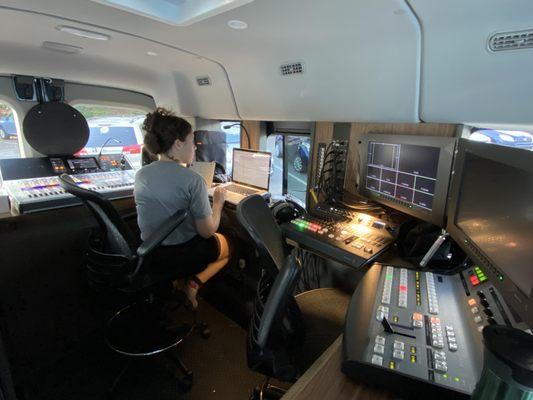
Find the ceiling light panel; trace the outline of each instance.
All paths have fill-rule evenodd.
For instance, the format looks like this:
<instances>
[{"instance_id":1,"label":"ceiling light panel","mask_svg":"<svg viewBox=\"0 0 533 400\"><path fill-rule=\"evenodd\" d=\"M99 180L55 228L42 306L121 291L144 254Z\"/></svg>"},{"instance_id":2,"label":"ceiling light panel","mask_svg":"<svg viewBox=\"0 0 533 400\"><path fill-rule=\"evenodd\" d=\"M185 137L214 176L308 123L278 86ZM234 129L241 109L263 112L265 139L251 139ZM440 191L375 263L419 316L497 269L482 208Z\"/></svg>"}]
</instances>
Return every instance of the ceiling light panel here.
<instances>
[{"instance_id":1,"label":"ceiling light panel","mask_svg":"<svg viewBox=\"0 0 533 400\"><path fill-rule=\"evenodd\" d=\"M140 15L166 23L177 26L186 26L204 19L241 6L250 3L255 0L150 0L90 0L92 1Z\"/></svg>"}]
</instances>

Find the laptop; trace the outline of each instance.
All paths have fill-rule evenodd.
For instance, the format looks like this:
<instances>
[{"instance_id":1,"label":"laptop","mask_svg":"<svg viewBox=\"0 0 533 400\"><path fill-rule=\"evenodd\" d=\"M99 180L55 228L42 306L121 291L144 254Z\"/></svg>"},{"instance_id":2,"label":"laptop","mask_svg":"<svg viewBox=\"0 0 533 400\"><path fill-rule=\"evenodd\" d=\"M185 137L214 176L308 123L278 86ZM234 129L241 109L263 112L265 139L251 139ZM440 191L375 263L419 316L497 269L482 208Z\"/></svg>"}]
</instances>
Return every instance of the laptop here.
<instances>
[{"instance_id":1,"label":"laptop","mask_svg":"<svg viewBox=\"0 0 533 400\"><path fill-rule=\"evenodd\" d=\"M199 174L204 180L208 189L212 186L215 168L215 162L199 162L195 161L189 168Z\"/></svg>"},{"instance_id":2,"label":"laptop","mask_svg":"<svg viewBox=\"0 0 533 400\"><path fill-rule=\"evenodd\" d=\"M270 177L271 159L271 153L246 149L234 148L233 150L232 163L233 167L232 172L232 181L218 186L226 188L227 193L226 202L235 206L246 197L257 194L267 198L269 194L268 190ZM210 188L209 193L211 198L215 188Z\"/></svg>"}]
</instances>

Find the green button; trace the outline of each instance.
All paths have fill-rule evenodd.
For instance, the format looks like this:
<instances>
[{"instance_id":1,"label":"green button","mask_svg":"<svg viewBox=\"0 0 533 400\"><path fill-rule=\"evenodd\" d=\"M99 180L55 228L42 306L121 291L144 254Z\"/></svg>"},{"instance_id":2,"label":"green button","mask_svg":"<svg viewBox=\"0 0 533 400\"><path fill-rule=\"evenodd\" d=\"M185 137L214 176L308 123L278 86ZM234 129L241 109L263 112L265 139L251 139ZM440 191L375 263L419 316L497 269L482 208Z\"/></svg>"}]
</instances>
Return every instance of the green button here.
<instances>
[{"instance_id":1,"label":"green button","mask_svg":"<svg viewBox=\"0 0 533 400\"><path fill-rule=\"evenodd\" d=\"M441 375L444 377L442 378L448 379L448 375L446 374Z\"/></svg>"},{"instance_id":2,"label":"green button","mask_svg":"<svg viewBox=\"0 0 533 400\"><path fill-rule=\"evenodd\" d=\"M459 377L455 377L453 378L455 382L460 382L460 378Z\"/></svg>"}]
</instances>

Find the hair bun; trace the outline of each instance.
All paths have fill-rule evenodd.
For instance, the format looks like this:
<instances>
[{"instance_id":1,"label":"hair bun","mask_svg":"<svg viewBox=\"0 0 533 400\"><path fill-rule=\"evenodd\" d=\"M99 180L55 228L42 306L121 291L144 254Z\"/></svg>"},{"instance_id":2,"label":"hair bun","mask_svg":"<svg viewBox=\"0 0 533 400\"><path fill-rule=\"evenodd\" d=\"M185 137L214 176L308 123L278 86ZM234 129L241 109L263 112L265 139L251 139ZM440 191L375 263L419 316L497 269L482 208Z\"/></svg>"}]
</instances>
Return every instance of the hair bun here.
<instances>
[{"instance_id":1,"label":"hair bun","mask_svg":"<svg viewBox=\"0 0 533 400\"><path fill-rule=\"evenodd\" d=\"M161 154L167 152L172 146L176 139L184 141L192 129L190 124L183 119L178 117L171 111L162 107L158 107L153 111L147 114L142 127L145 132L144 142L150 152L156 154Z\"/></svg>"}]
</instances>

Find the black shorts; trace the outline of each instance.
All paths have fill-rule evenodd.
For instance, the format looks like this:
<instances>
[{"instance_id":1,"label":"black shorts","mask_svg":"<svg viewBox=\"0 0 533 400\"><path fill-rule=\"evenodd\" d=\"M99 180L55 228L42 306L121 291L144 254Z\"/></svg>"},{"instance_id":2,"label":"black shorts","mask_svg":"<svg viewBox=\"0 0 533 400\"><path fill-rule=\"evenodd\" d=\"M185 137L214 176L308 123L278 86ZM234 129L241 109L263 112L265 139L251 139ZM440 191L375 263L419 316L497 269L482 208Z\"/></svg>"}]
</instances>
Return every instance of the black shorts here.
<instances>
[{"instance_id":1,"label":"black shorts","mask_svg":"<svg viewBox=\"0 0 533 400\"><path fill-rule=\"evenodd\" d=\"M166 246L160 246L154 250L153 257L153 268L160 270L165 270L177 268L184 276L194 275L204 270L208 264L217 260L220 253L220 249L218 240L214 235L207 239L197 235L185 243L176 245Z\"/></svg>"}]
</instances>

